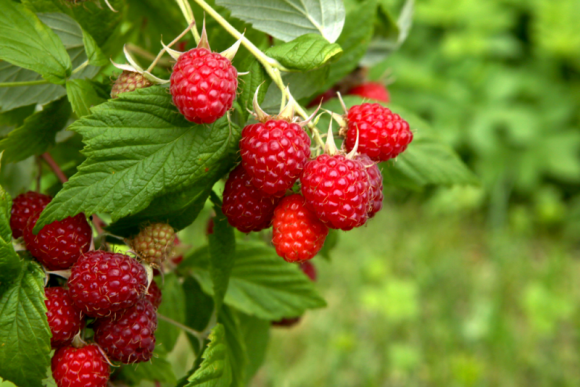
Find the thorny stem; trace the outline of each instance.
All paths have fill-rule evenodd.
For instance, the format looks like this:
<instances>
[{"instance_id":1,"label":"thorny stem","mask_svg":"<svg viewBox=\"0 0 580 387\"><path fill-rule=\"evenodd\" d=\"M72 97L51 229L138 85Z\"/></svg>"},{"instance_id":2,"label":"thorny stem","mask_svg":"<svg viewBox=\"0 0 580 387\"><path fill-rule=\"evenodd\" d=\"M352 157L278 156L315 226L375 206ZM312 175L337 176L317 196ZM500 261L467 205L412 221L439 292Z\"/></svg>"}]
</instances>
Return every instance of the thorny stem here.
<instances>
[{"instance_id":1,"label":"thorny stem","mask_svg":"<svg viewBox=\"0 0 580 387\"><path fill-rule=\"evenodd\" d=\"M203 341L206 337L205 338L204 332L200 332L186 326L168 317L161 314L157 313L158 318L167 322L194 336L195 337L199 340L203 342Z\"/></svg>"},{"instance_id":2,"label":"thorny stem","mask_svg":"<svg viewBox=\"0 0 580 387\"><path fill-rule=\"evenodd\" d=\"M262 51L243 35L208 4L203 0L194 0L202 9L210 15L228 32L235 38L241 40L241 42L256 58L262 65L272 80L282 92L283 100L286 99L296 101L291 96L290 92L285 86L282 79L280 71L289 71L284 67L278 61L266 55ZM315 140L320 146L325 146L321 138L318 130L313 123L309 122L308 125L313 135ZM306 120L309 116L299 104L294 101L294 108L297 114Z\"/></svg>"}]
</instances>

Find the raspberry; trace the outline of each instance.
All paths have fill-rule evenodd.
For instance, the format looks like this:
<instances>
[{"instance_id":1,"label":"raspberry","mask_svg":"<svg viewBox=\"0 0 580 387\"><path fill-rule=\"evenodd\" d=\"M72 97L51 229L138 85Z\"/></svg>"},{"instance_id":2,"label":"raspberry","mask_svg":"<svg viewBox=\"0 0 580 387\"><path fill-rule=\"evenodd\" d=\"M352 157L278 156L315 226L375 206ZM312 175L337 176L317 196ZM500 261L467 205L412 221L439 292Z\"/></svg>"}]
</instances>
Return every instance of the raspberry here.
<instances>
[{"instance_id":1,"label":"raspberry","mask_svg":"<svg viewBox=\"0 0 580 387\"><path fill-rule=\"evenodd\" d=\"M276 208L274 212L273 222L273 237L272 242L276 250L277 254L289 262L300 262L308 260L314 257L322 247L328 233L328 229L325 224L320 221L313 212L306 208L305 201L301 195L294 194L284 198Z\"/></svg>"},{"instance_id":2,"label":"raspberry","mask_svg":"<svg viewBox=\"0 0 580 387\"><path fill-rule=\"evenodd\" d=\"M13 238L18 238L22 236L25 228L30 217L41 212L52 199L51 197L32 191L31 191L18 195L13 201L11 211L10 226L13 234Z\"/></svg>"},{"instance_id":3,"label":"raspberry","mask_svg":"<svg viewBox=\"0 0 580 387\"><path fill-rule=\"evenodd\" d=\"M240 145L242 164L250 177L253 185L267 194L272 195L282 193L291 188L302 172L304 165L310 156L310 139L304 130L297 123L290 123L284 120L270 120L264 123L258 123L246 126L243 130Z\"/></svg>"},{"instance_id":4,"label":"raspberry","mask_svg":"<svg viewBox=\"0 0 580 387\"><path fill-rule=\"evenodd\" d=\"M147 361L151 359L155 345L155 338L154 333L157 327L157 317L155 309L151 303L146 299L142 299L132 307L123 311L119 314L104 318L98 319L95 324L95 334L94 339L111 359L117 361L127 364Z\"/></svg>"},{"instance_id":5,"label":"raspberry","mask_svg":"<svg viewBox=\"0 0 580 387\"><path fill-rule=\"evenodd\" d=\"M358 130L359 141L358 152L366 154L374 161L385 161L395 157L405 150L413 138L413 133L410 131L409 124L398 115L391 112L391 110L378 104L373 104L365 103L350 108L347 115L348 127L346 134L345 144L348 151L352 150L355 144Z\"/></svg>"},{"instance_id":6,"label":"raspberry","mask_svg":"<svg viewBox=\"0 0 580 387\"><path fill-rule=\"evenodd\" d=\"M346 93L349 95L356 95L364 98L383 102L387 103L390 101L390 97L388 91L384 85L380 83L376 82L367 82L352 88Z\"/></svg>"},{"instance_id":7,"label":"raspberry","mask_svg":"<svg viewBox=\"0 0 580 387\"><path fill-rule=\"evenodd\" d=\"M371 160L367 155L362 154L356 157L366 168L366 171L369 177L370 187L371 190L370 195L369 218L372 218L378 212L382 209L383 195L383 180L382 175L376 163Z\"/></svg>"},{"instance_id":8,"label":"raspberry","mask_svg":"<svg viewBox=\"0 0 580 387\"><path fill-rule=\"evenodd\" d=\"M85 215L81 213L73 217L69 217L62 220L51 223L43 227L37 235L33 234L32 230L38 219L40 213L37 213L30 218L23 235L27 250L40 262L49 270L57 270L68 269L78 260L81 255L89 250L92 237L92 230L86 219Z\"/></svg>"},{"instance_id":9,"label":"raspberry","mask_svg":"<svg viewBox=\"0 0 580 387\"><path fill-rule=\"evenodd\" d=\"M74 336L78 333L81 328L81 312L77 310L69 294L69 291L61 287L45 288L45 294L46 298L45 303L47 307L47 317L49 326L52 334L51 343L52 348L57 348L71 343Z\"/></svg>"},{"instance_id":10,"label":"raspberry","mask_svg":"<svg viewBox=\"0 0 580 387\"><path fill-rule=\"evenodd\" d=\"M181 246L181 242L179 238L176 236L174 240L173 245L175 246L177 251L174 251L171 260L173 264L178 265L182 262L184 257L183 256L182 251L183 253L183 249L178 246Z\"/></svg>"},{"instance_id":11,"label":"raspberry","mask_svg":"<svg viewBox=\"0 0 580 387\"><path fill-rule=\"evenodd\" d=\"M110 369L109 364L96 345L87 345L81 348L77 348L70 346L62 347L56 351L52 359L51 364L52 374L58 387L106 387L110 373Z\"/></svg>"},{"instance_id":12,"label":"raspberry","mask_svg":"<svg viewBox=\"0 0 580 387\"><path fill-rule=\"evenodd\" d=\"M274 210L281 197L269 196L256 188L250 183L250 178L242 166L240 165L230 173L224 189L222 210L228 219L230 225L245 233L253 231L259 231L270 226Z\"/></svg>"},{"instance_id":13,"label":"raspberry","mask_svg":"<svg viewBox=\"0 0 580 387\"><path fill-rule=\"evenodd\" d=\"M175 231L169 224L163 223L154 223L143 228L139 234L130 241L130 245L137 255L144 260L150 263L164 261L171 251L172 250L175 237Z\"/></svg>"},{"instance_id":14,"label":"raspberry","mask_svg":"<svg viewBox=\"0 0 580 387\"><path fill-rule=\"evenodd\" d=\"M162 293L155 281L151 281L149 288L145 296L147 300L149 300L156 310L159 307L162 301Z\"/></svg>"},{"instance_id":15,"label":"raspberry","mask_svg":"<svg viewBox=\"0 0 580 387\"><path fill-rule=\"evenodd\" d=\"M315 267L310 261L306 261L299 264L300 269L309 277L311 281L315 282L317 276ZM271 322L273 326L282 327L291 327L295 325L300 321L301 317L296 317L292 318L285 318L278 321Z\"/></svg>"},{"instance_id":16,"label":"raspberry","mask_svg":"<svg viewBox=\"0 0 580 387\"><path fill-rule=\"evenodd\" d=\"M324 154L315 159L308 162L300 179L303 194L308 207L313 210L320 220L326 223L328 227L346 231L364 224L368 217L370 185L368 176L361 162L349 159L342 155L336 155L332 156Z\"/></svg>"},{"instance_id":17,"label":"raspberry","mask_svg":"<svg viewBox=\"0 0 580 387\"><path fill-rule=\"evenodd\" d=\"M83 255L71 269L71 275L68 281L71 296L76 306L89 316L94 317L103 317L133 306L141 297L144 293L147 285L147 273L141 264L134 259L126 255L102 251L92 251Z\"/></svg>"},{"instance_id":18,"label":"raspberry","mask_svg":"<svg viewBox=\"0 0 580 387\"><path fill-rule=\"evenodd\" d=\"M149 87L153 84L141 74L136 72L124 70L115 82L112 88L111 93L111 98L118 98L118 95L122 93L134 91L134 90Z\"/></svg>"},{"instance_id":19,"label":"raspberry","mask_svg":"<svg viewBox=\"0 0 580 387\"><path fill-rule=\"evenodd\" d=\"M221 117L232 107L238 85L236 69L227 58L203 48L194 48L180 56L174 66L170 81L170 90L174 103L187 120L199 124L211 124Z\"/></svg>"}]
</instances>

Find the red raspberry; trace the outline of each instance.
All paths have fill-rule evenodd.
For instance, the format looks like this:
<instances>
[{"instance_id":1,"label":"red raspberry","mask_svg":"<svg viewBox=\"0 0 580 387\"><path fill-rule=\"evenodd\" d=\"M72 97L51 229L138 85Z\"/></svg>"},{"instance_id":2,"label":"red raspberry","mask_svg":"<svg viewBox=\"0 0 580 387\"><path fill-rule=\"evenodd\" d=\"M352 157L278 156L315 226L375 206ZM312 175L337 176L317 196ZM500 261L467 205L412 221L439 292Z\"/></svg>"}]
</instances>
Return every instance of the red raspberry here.
<instances>
[{"instance_id":1,"label":"red raspberry","mask_svg":"<svg viewBox=\"0 0 580 387\"><path fill-rule=\"evenodd\" d=\"M134 259L126 255L102 251L90 251L81 257L71 270L71 276L68 281L71 296L76 306L89 316L94 317L103 317L133 306L141 297L144 293L147 285L147 273L141 264Z\"/></svg>"},{"instance_id":2,"label":"red raspberry","mask_svg":"<svg viewBox=\"0 0 580 387\"><path fill-rule=\"evenodd\" d=\"M309 261L306 261L299 264L300 269L309 277L311 281L315 282L317 278L317 274L315 266Z\"/></svg>"},{"instance_id":3,"label":"red raspberry","mask_svg":"<svg viewBox=\"0 0 580 387\"><path fill-rule=\"evenodd\" d=\"M356 95L364 98L383 102L387 103L390 101L390 97L388 91L384 85L380 83L376 82L367 82L352 88L346 93L349 95Z\"/></svg>"},{"instance_id":4,"label":"red raspberry","mask_svg":"<svg viewBox=\"0 0 580 387\"><path fill-rule=\"evenodd\" d=\"M328 233L328 229L325 224L320 221L313 212L306 208L305 199L300 195L294 194L284 198L276 208L274 212L273 222L273 237L272 242L276 250L277 254L289 262L300 262L308 260L314 257L322 247Z\"/></svg>"},{"instance_id":5,"label":"red raspberry","mask_svg":"<svg viewBox=\"0 0 580 387\"><path fill-rule=\"evenodd\" d=\"M118 98L119 94L132 91L143 88L149 87L153 84L149 80L139 73L131 71L123 71L114 84L111 91L111 98Z\"/></svg>"},{"instance_id":6,"label":"red raspberry","mask_svg":"<svg viewBox=\"0 0 580 387\"><path fill-rule=\"evenodd\" d=\"M119 314L97 320L94 327L95 331L94 339L111 359L117 361L127 364L147 361L151 359L155 345L155 338L154 333L157 327L157 317L155 309L148 299L142 299L132 307L123 311Z\"/></svg>"},{"instance_id":7,"label":"red raspberry","mask_svg":"<svg viewBox=\"0 0 580 387\"><path fill-rule=\"evenodd\" d=\"M299 264L300 269L309 277L311 281L315 282L317 276L315 267L310 261L306 261ZM272 322L272 325L278 327L291 327L297 324L301 319L301 317L296 317L292 318L285 318L278 321Z\"/></svg>"},{"instance_id":8,"label":"red raspberry","mask_svg":"<svg viewBox=\"0 0 580 387\"><path fill-rule=\"evenodd\" d=\"M30 218L24 233L24 239L27 250L40 262L49 270L57 270L68 269L78 260L81 255L89 250L91 244L92 234L92 230L83 213L79 214L73 217L69 217L62 220L51 223L43 227L37 235L34 235L32 231L41 213L37 213Z\"/></svg>"},{"instance_id":9,"label":"red raspberry","mask_svg":"<svg viewBox=\"0 0 580 387\"><path fill-rule=\"evenodd\" d=\"M182 262L184 257L183 256L182 251L178 252L174 251L171 260L173 264L178 265ZM180 250L179 245L180 247L181 243L180 239L176 236L173 244L175 248L176 246L176 250ZM213 231L213 227L212 225L212 229Z\"/></svg>"},{"instance_id":10,"label":"red raspberry","mask_svg":"<svg viewBox=\"0 0 580 387\"><path fill-rule=\"evenodd\" d=\"M18 238L22 236L25 228L30 217L41 212L52 199L51 197L32 191L30 191L19 195L13 200L13 204L11 210L10 226L13 234L13 238Z\"/></svg>"},{"instance_id":11,"label":"red raspberry","mask_svg":"<svg viewBox=\"0 0 580 387\"><path fill-rule=\"evenodd\" d=\"M310 156L310 139L300 125L282 120L270 120L264 123L258 123L246 126L242 132L240 147L243 167L251 178L252 184L265 193L271 195L282 193L291 188L302 172L304 165Z\"/></svg>"},{"instance_id":12,"label":"red raspberry","mask_svg":"<svg viewBox=\"0 0 580 387\"><path fill-rule=\"evenodd\" d=\"M367 155L363 154L356 157L366 168L366 171L369 177L370 187L371 190L370 195L369 218L372 218L378 212L382 209L383 203L383 180L382 175L379 169L377 164L370 159Z\"/></svg>"},{"instance_id":13,"label":"red raspberry","mask_svg":"<svg viewBox=\"0 0 580 387\"><path fill-rule=\"evenodd\" d=\"M168 223L154 223L148 225L142 229L138 235L133 238L130 242L131 247L140 258L150 263L164 261L173 248L175 236L175 231Z\"/></svg>"},{"instance_id":14,"label":"red raspberry","mask_svg":"<svg viewBox=\"0 0 580 387\"><path fill-rule=\"evenodd\" d=\"M413 138L413 134L410 130L409 124L398 115L391 112L391 110L378 104L373 104L365 103L350 108L347 116L348 128L345 141L346 149L350 152L353 148L355 144L358 130L359 141L358 152L366 154L374 161L385 161L395 157L405 150Z\"/></svg>"},{"instance_id":15,"label":"red raspberry","mask_svg":"<svg viewBox=\"0 0 580 387\"><path fill-rule=\"evenodd\" d=\"M236 69L227 58L203 48L194 48L180 56L174 66L170 81L170 90L174 103L187 120L199 124L211 124L221 117L232 107L238 85Z\"/></svg>"},{"instance_id":16,"label":"red raspberry","mask_svg":"<svg viewBox=\"0 0 580 387\"><path fill-rule=\"evenodd\" d=\"M250 178L242 166L240 165L230 173L224 189L222 210L228 219L230 225L245 233L253 231L259 231L270 226L274 210L280 199L279 197L269 196L256 188L250 183Z\"/></svg>"},{"instance_id":17,"label":"red raspberry","mask_svg":"<svg viewBox=\"0 0 580 387\"><path fill-rule=\"evenodd\" d=\"M45 288L45 294L46 298L45 303L47 307L47 317L49 326L52 334L51 343L52 348L57 348L71 343L74 336L78 333L81 328L81 323L82 315L80 311L76 309L67 289L60 287L53 287L49 288Z\"/></svg>"},{"instance_id":18,"label":"red raspberry","mask_svg":"<svg viewBox=\"0 0 580 387\"><path fill-rule=\"evenodd\" d=\"M149 300L156 310L159 307L162 301L162 293L155 281L152 281L147 292L145 296L147 300Z\"/></svg>"},{"instance_id":19,"label":"red raspberry","mask_svg":"<svg viewBox=\"0 0 580 387\"><path fill-rule=\"evenodd\" d=\"M332 156L324 154L315 159L308 162L300 179L303 194L307 204L322 221L329 227L346 231L364 224L368 218L368 209L370 198L370 188L369 179L364 167L361 162L348 159L342 155L336 155Z\"/></svg>"},{"instance_id":20,"label":"red raspberry","mask_svg":"<svg viewBox=\"0 0 580 387\"><path fill-rule=\"evenodd\" d=\"M51 364L52 374L58 387L106 387L110 373L110 369L109 364L96 345L87 345L81 348L76 348L70 346L62 347L56 351L52 359Z\"/></svg>"}]
</instances>

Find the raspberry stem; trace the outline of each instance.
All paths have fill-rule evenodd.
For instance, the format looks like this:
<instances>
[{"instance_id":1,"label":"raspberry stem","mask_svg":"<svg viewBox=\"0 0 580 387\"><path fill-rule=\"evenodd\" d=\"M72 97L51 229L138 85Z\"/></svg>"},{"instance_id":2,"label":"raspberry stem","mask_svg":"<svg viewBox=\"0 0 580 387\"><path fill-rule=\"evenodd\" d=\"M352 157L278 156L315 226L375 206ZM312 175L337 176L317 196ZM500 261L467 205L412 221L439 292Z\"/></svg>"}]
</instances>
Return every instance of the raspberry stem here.
<instances>
[{"instance_id":1,"label":"raspberry stem","mask_svg":"<svg viewBox=\"0 0 580 387\"><path fill-rule=\"evenodd\" d=\"M176 0L176 1L182 12L188 24L191 25L196 22L195 21L195 20L193 12L189 3L187 0ZM196 27L193 26L191 29L192 34L194 38L196 44L198 44L200 40L200 36L198 32Z\"/></svg>"},{"instance_id":2,"label":"raspberry stem","mask_svg":"<svg viewBox=\"0 0 580 387\"><path fill-rule=\"evenodd\" d=\"M203 332L198 331L188 327L168 317L161 314L157 313L158 320L159 319L163 320L171 324L192 335L202 342L206 338Z\"/></svg>"},{"instance_id":3,"label":"raspberry stem","mask_svg":"<svg viewBox=\"0 0 580 387\"><path fill-rule=\"evenodd\" d=\"M61 183L64 183L68 181L68 179L59 166L56 162L48 152L43 153L41 156L44 160L50 167Z\"/></svg>"}]
</instances>

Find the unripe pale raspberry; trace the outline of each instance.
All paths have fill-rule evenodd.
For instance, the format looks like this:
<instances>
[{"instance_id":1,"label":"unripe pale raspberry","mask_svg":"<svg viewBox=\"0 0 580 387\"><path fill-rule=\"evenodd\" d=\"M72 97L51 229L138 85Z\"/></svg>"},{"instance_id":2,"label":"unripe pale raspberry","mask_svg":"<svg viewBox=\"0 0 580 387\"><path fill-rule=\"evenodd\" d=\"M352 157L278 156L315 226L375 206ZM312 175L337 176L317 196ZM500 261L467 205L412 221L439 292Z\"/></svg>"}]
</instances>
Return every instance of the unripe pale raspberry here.
<instances>
[{"instance_id":1,"label":"unripe pale raspberry","mask_svg":"<svg viewBox=\"0 0 580 387\"><path fill-rule=\"evenodd\" d=\"M105 358L96 345L87 345L81 348L77 348L70 346L61 347L55 353L51 361L51 368L53 377L58 387L106 387L110 373L110 367Z\"/></svg>"},{"instance_id":2,"label":"unripe pale raspberry","mask_svg":"<svg viewBox=\"0 0 580 387\"><path fill-rule=\"evenodd\" d=\"M153 223L143 228L137 236L136 236L130 241L130 245L136 254L142 259L150 263L164 261L170 253L173 247L175 238L175 231L168 223Z\"/></svg>"},{"instance_id":3,"label":"unripe pale raspberry","mask_svg":"<svg viewBox=\"0 0 580 387\"><path fill-rule=\"evenodd\" d=\"M29 219L34 215L41 212L52 199L50 196L45 195L31 191L30 191L19 195L13 200L11 211L10 226L13 234L13 238L18 238L22 236Z\"/></svg>"},{"instance_id":4,"label":"unripe pale raspberry","mask_svg":"<svg viewBox=\"0 0 580 387\"><path fill-rule=\"evenodd\" d=\"M147 300L149 300L156 310L159 307L162 301L162 293L155 281L152 281L149 287L145 296Z\"/></svg>"},{"instance_id":5,"label":"unripe pale raspberry","mask_svg":"<svg viewBox=\"0 0 580 387\"><path fill-rule=\"evenodd\" d=\"M282 120L270 120L266 122L248 125L243 129L240 142L240 148L243 166L250 177L253 185L267 194L272 195L283 193L292 187L302 172L304 165L310 156L310 138L300 125Z\"/></svg>"},{"instance_id":6,"label":"unripe pale raspberry","mask_svg":"<svg viewBox=\"0 0 580 387\"><path fill-rule=\"evenodd\" d=\"M289 262L302 262L313 258L323 246L326 237L328 233L328 229L325 224L321 222L311 210L306 207L305 200L301 195L294 194L283 199L276 208L274 212L273 222L273 235L272 242L276 250L277 254Z\"/></svg>"},{"instance_id":7,"label":"unripe pale raspberry","mask_svg":"<svg viewBox=\"0 0 580 387\"><path fill-rule=\"evenodd\" d=\"M132 307L123 311L116 315L104 318L97 319L95 326L95 334L94 338L111 360L119 361L126 364L148 361L152 357L155 346L155 338L154 333L157 327L157 315L154 307L145 297Z\"/></svg>"},{"instance_id":8,"label":"unripe pale raspberry","mask_svg":"<svg viewBox=\"0 0 580 387\"><path fill-rule=\"evenodd\" d=\"M377 164L370 159L367 155L362 154L357 156L357 160L358 160L364 165L369 178L370 187L369 218L372 218L378 212L382 209L383 205L383 180L382 175L379 169Z\"/></svg>"},{"instance_id":9,"label":"unripe pale raspberry","mask_svg":"<svg viewBox=\"0 0 580 387\"><path fill-rule=\"evenodd\" d=\"M368 155L374 161L385 161L397 156L405 150L413 138L413 134L410 129L409 124L398 115L394 113L389 109L377 104L364 103L350 108L347 115L348 127L346 134L345 145L347 150L351 151L355 144L358 132L359 139L358 152Z\"/></svg>"},{"instance_id":10,"label":"unripe pale raspberry","mask_svg":"<svg viewBox=\"0 0 580 387\"><path fill-rule=\"evenodd\" d=\"M230 173L224 189L222 210L228 219L229 224L242 232L258 231L270 227L274 210L281 199L279 196L270 196L259 190L251 184L250 178L242 166L240 165Z\"/></svg>"},{"instance_id":11,"label":"unripe pale raspberry","mask_svg":"<svg viewBox=\"0 0 580 387\"><path fill-rule=\"evenodd\" d=\"M170 81L170 90L174 103L187 120L199 124L211 124L224 115L232 107L238 85L237 70L228 59L205 48L195 48L180 55L174 66Z\"/></svg>"},{"instance_id":12,"label":"unripe pale raspberry","mask_svg":"<svg viewBox=\"0 0 580 387\"><path fill-rule=\"evenodd\" d=\"M111 98L118 98L118 95L122 93L129 92L139 89L149 87L153 84L141 74L137 72L130 71L124 70L121 74L117 79L114 84L111 91Z\"/></svg>"},{"instance_id":13,"label":"unripe pale raspberry","mask_svg":"<svg viewBox=\"0 0 580 387\"><path fill-rule=\"evenodd\" d=\"M92 230L86 219L85 215L81 213L73 217L69 217L62 220L53 222L43 227L36 236L32 231L41 213L37 213L30 218L23 235L27 250L40 262L49 270L61 270L70 268L79 258L81 255L89 250L92 238Z\"/></svg>"},{"instance_id":14,"label":"unripe pale raspberry","mask_svg":"<svg viewBox=\"0 0 580 387\"><path fill-rule=\"evenodd\" d=\"M370 187L368 174L361 162L349 159L341 154L332 156L324 154L308 162L300 179L303 194L308 207L313 210L317 217L329 227L346 231L363 225L368 218L368 213L370 197Z\"/></svg>"},{"instance_id":15,"label":"unripe pale raspberry","mask_svg":"<svg viewBox=\"0 0 580 387\"><path fill-rule=\"evenodd\" d=\"M349 95L356 95L366 99L370 99L387 103L391 100L387 88L383 84L376 82L367 82L360 85L354 87L350 89L347 93Z\"/></svg>"},{"instance_id":16,"label":"unripe pale raspberry","mask_svg":"<svg viewBox=\"0 0 580 387\"><path fill-rule=\"evenodd\" d=\"M147 286L147 274L142 265L133 258L126 255L102 251L90 251L82 256L72 268L68 283L71 296L76 306L87 315L93 317L102 317L110 315L132 306L143 296Z\"/></svg>"},{"instance_id":17,"label":"unripe pale raspberry","mask_svg":"<svg viewBox=\"0 0 580 387\"><path fill-rule=\"evenodd\" d=\"M45 303L47 307L47 317L52 336L51 343L52 348L57 348L71 343L74 336L78 333L81 328L82 314L75 306L69 294L68 290L60 287L45 288L45 294L46 298Z\"/></svg>"}]
</instances>

